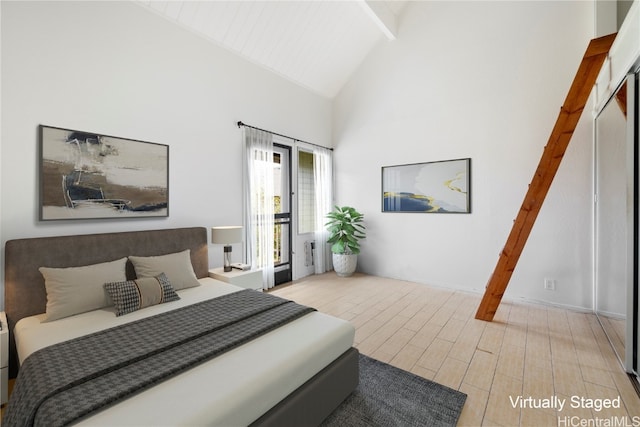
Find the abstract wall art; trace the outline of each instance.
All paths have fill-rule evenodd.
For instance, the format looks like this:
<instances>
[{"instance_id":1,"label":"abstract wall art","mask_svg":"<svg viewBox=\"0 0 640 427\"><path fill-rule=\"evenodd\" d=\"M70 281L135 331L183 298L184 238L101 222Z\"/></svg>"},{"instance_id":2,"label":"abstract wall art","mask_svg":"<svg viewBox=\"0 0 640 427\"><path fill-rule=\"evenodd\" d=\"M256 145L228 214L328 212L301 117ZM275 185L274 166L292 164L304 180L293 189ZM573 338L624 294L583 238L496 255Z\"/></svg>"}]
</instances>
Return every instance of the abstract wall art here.
<instances>
[{"instance_id":1,"label":"abstract wall art","mask_svg":"<svg viewBox=\"0 0 640 427\"><path fill-rule=\"evenodd\" d=\"M471 158L458 159L382 167L382 212L389 212L455 213L471 213L470 181L471 163Z\"/></svg>"},{"instance_id":2,"label":"abstract wall art","mask_svg":"<svg viewBox=\"0 0 640 427\"><path fill-rule=\"evenodd\" d=\"M169 151L168 145L159 144L87 132L40 125L39 130L40 167L39 218L44 221L53 220L153 217L168 217Z\"/></svg>"}]
</instances>

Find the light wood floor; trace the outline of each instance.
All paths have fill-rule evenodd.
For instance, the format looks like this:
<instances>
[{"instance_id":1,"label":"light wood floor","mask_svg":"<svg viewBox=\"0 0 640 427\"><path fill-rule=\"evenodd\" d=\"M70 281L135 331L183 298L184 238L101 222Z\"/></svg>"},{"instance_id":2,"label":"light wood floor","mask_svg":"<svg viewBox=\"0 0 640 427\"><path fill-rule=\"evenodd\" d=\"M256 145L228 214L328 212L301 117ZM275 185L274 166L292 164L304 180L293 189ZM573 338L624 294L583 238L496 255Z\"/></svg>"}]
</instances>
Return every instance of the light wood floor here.
<instances>
[{"instance_id":1,"label":"light wood floor","mask_svg":"<svg viewBox=\"0 0 640 427\"><path fill-rule=\"evenodd\" d=\"M362 353L468 394L459 426L511 426L640 425L640 400L627 376L623 371L595 315L539 305L503 302L492 323L473 319L482 296L402 281L356 274L350 278L339 278L333 273L326 273L276 288L271 293L315 308L321 311L350 321L356 328L355 345ZM563 410L513 407L510 399L520 397L538 399L567 399ZM573 395L578 399L613 399L620 397L621 409L606 408L599 411L586 407L571 408ZM601 424L608 421L624 422L620 424ZM589 406L589 401L585 400L581 406Z\"/></svg>"}]
</instances>

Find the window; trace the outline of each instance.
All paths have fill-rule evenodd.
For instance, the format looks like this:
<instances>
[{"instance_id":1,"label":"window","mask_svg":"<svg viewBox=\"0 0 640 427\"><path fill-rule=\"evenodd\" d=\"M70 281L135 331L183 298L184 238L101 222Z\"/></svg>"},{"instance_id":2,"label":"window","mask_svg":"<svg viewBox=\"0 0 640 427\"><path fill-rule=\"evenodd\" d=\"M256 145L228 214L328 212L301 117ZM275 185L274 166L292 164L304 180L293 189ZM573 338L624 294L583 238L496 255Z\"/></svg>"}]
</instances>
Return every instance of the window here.
<instances>
[{"instance_id":1,"label":"window","mask_svg":"<svg viewBox=\"0 0 640 427\"><path fill-rule=\"evenodd\" d=\"M315 230L315 197L314 174L314 158L313 153L301 150L298 150L298 234L313 233Z\"/></svg>"}]
</instances>

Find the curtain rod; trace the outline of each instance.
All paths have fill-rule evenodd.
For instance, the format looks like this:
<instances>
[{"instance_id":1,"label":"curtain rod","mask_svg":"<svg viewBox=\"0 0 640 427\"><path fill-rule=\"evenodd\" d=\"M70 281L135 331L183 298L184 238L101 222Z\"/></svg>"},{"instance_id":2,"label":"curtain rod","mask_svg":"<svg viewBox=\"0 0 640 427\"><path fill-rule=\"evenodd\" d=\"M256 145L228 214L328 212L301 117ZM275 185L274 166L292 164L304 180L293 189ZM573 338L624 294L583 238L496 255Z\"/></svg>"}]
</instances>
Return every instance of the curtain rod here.
<instances>
[{"instance_id":1,"label":"curtain rod","mask_svg":"<svg viewBox=\"0 0 640 427\"><path fill-rule=\"evenodd\" d=\"M314 146L323 148L328 149L333 152L333 148L325 147L321 145L301 140L285 135L273 132L243 123L242 121L238 121L237 124L238 128L243 127L247 127L262 131L271 133L271 134L283 137Z\"/></svg>"}]
</instances>

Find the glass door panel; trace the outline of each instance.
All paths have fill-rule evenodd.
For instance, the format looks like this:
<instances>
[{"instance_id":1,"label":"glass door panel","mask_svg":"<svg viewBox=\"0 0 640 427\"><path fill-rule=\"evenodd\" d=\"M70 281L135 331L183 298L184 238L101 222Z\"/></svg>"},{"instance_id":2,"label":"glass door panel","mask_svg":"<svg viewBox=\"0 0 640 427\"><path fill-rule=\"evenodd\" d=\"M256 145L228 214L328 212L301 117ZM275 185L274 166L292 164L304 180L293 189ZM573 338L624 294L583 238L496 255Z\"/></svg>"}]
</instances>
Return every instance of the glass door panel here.
<instances>
[{"instance_id":1,"label":"glass door panel","mask_svg":"<svg viewBox=\"0 0 640 427\"><path fill-rule=\"evenodd\" d=\"M291 247L292 249L291 236L291 151L290 147L278 144L274 144L274 223L274 269L275 271L274 284L278 285L292 280Z\"/></svg>"}]
</instances>

